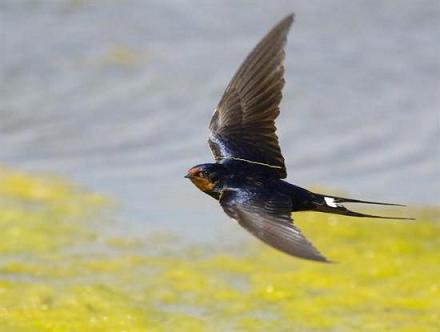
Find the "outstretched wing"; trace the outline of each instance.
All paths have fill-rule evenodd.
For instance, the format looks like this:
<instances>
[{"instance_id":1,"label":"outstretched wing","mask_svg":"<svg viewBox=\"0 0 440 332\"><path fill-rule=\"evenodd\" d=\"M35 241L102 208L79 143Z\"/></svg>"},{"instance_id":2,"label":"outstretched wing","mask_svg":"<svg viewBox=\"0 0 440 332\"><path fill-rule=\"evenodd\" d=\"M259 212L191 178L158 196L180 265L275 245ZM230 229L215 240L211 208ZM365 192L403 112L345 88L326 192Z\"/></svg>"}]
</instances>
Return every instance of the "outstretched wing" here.
<instances>
[{"instance_id":1,"label":"outstretched wing","mask_svg":"<svg viewBox=\"0 0 440 332\"><path fill-rule=\"evenodd\" d=\"M284 48L288 32L294 18L293 13L282 20L263 38L248 56L235 74L225 91L213 115L210 124L209 146L216 160L229 159L241 159L267 165L273 169L280 178L286 178L285 164L279 145L274 122L279 113L279 104L282 98L282 90L284 83L283 74Z\"/></svg>"},{"instance_id":2,"label":"outstretched wing","mask_svg":"<svg viewBox=\"0 0 440 332\"><path fill-rule=\"evenodd\" d=\"M227 215L235 220L244 228L249 232L267 244L287 254L305 259L323 262L329 262L302 234L299 229L294 226L291 217L291 203L289 198L284 196L268 197L264 200L260 197L240 197L240 193L232 191L225 191L220 198L220 203Z\"/></svg>"}]
</instances>

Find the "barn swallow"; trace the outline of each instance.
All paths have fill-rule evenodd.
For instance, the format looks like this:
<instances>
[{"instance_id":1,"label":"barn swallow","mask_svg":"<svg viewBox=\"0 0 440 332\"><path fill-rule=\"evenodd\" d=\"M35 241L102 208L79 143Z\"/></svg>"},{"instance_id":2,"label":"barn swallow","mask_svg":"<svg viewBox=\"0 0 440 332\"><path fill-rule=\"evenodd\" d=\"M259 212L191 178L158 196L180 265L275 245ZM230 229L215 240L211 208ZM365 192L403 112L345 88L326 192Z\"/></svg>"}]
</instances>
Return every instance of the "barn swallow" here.
<instances>
[{"instance_id":1,"label":"barn swallow","mask_svg":"<svg viewBox=\"0 0 440 332\"><path fill-rule=\"evenodd\" d=\"M360 203L399 206L403 205L359 200L315 193L282 180L287 176L285 163L280 148L276 133L275 120L279 114L279 105L282 98L283 78L284 71L283 62L285 55L284 48L289 30L295 16L291 14L279 22L254 48L232 78L214 112L209 127L209 146L216 162L196 165L190 169L185 177L191 180L196 187L218 201L226 214L249 232L267 244L287 254L305 259L323 262L330 262L303 235L293 223L292 212L303 211L313 211L357 217L392 219L412 219L410 218L387 217L350 211L342 203Z\"/></svg>"}]
</instances>

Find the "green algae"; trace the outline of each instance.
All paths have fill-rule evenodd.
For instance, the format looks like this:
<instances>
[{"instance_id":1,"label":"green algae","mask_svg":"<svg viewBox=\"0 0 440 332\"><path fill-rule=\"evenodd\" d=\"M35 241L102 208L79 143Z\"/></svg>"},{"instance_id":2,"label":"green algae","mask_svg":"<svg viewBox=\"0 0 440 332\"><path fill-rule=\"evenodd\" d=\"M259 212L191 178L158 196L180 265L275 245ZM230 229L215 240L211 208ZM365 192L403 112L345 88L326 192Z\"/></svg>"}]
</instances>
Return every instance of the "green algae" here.
<instances>
[{"instance_id":1,"label":"green algae","mask_svg":"<svg viewBox=\"0 0 440 332\"><path fill-rule=\"evenodd\" d=\"M250 238L237 253L236 248L215 249L202 247L173 249L174 235L145 233L135 237L117 236L101 232L103 224L108 228L113 224L101 212L108 209L106 198L81 190L59 179L35 177L0 167L0 331L121 331L408 331L437 331L440 324L440 267L439 263L440 237L439 211L435 209L414 210L418 220L409 222L362 220L308 213L296 214L296 222L323 252L338 264L321 264L294 259L262 245Z\"/></svg>"}]
</instances>

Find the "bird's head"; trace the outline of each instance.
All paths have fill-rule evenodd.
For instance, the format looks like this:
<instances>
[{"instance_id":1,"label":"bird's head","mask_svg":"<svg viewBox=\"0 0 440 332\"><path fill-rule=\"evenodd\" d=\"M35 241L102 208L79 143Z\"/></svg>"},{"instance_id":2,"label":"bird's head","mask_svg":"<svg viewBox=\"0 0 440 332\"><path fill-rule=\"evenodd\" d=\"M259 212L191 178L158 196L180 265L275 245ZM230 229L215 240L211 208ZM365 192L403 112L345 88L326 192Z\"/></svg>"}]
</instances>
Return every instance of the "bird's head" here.
<instances>
[{"instance_id":1,"label":"bird's head","mask_svg":"<svg viewBox=\"0 0 440 332\"><path fill-rule=\"evenodd\" d=\"M205 164L200 164L193 167L189 169L187 175L184 177L190 179L193 184L202 191L208 194L217 199L219 198L224 171L224 166L220 164L214 163L209 163Z\"/></svg>"}]
</instances>

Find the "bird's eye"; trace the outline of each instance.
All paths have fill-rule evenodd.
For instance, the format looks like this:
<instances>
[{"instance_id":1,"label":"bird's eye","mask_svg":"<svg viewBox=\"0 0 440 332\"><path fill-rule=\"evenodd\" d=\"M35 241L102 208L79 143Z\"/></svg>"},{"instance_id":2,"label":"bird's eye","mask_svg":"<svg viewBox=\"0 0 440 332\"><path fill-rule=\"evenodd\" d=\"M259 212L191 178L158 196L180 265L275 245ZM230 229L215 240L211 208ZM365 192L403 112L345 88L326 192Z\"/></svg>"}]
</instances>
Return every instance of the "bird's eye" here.
<instances>
[{"instance_id":1,"label":"bird's eye","mask_svg":"<svg viewBox=\"0 0 440 332\"><path fill-rule=\"evenodd\" d=\"M204 178L208 178L208 173L205 171L200 171L199 174L200 177Z\"/></svg>"}]
</instances>

